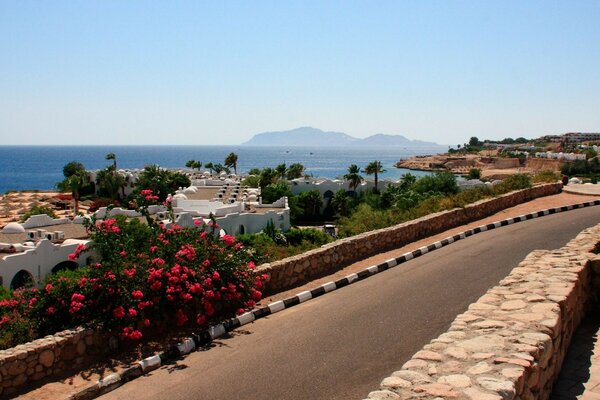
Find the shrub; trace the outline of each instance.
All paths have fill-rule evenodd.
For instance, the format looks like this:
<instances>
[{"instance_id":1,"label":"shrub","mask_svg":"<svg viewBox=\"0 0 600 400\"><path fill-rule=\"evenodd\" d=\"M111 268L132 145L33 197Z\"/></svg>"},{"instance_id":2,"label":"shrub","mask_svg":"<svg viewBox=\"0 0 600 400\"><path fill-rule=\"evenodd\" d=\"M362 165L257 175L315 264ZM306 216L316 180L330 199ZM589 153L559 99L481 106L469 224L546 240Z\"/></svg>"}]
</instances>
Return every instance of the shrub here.
<instances>
[{"instance_id":1,"label":"shrub","mask_svg":"<svg viewBox=\"0 0 600 400\"><path fill-rule=\"evenodd\" d=\"M481 170L478 168L471 168L468 173L467 177L469 180L476 179L481 179Z\"/></svg>"},{"instance_id":2,"label":"shrub","mask_svg":"<svg viewBox=\"0 0 600 400\"><path fill-rule=\"evenodd\" d=\"M45 206L41 206L37 205L39 206L34 206L21 217L20 222L25 222L29 218L34 215L38 215L45 214L52 218L56 218L56 214L54 212L52 208Z\"/></svg>"},{"instance_id":3,"label":"shrub","mask_svg":"<svg viewBox=\"0 0 600 400\"><path fill-rule=\"evenodd\" d=\"M533 176L532 181L535 183L554 183L561 180L561 175L553 171L549 170L545 170L537 173Z\"/></svg>"},{"instance_id":4,"label":"shrub","mask_svg":"<svg viewBox=\"0 0 600 400\"><path fill-rule=\"evenodd\" d=\"M532 186L532 182L531 178L529 174L515 174L510 176L505 179L500 183L494 186L494 190L495 194L502 194L517 190L520 190L528 188Z\"/></svg>"},{"instance_id":5,"label":"shrub","mask_svg":"<svg viewBox=\"0 0 600 400\"><path fill-rule=\"evenodd\" d=\"M241 313L250 308L260 299L264 277L255 274L253 254L231 236L217 237L218 225L212 221L208 229L183 228L176 226L164 228L151 221L147 226L135 219L130 221L120 218L92 221L86 226L90 230L94 249L101 258L101 262L90 266L49 276L42 289L28 289L15 291L10 298L0 301L0 341L3 346L15 345L15 340L26 340L83 324L93 324L135 341L158 327L190 325L204 327L210 322ZM150 203L155 197L151 191L143 190L140 194L146 198L136 200L138 204ZM87 250L82 244L70 258L74 259Z\"/></svg>"}]
</instances>

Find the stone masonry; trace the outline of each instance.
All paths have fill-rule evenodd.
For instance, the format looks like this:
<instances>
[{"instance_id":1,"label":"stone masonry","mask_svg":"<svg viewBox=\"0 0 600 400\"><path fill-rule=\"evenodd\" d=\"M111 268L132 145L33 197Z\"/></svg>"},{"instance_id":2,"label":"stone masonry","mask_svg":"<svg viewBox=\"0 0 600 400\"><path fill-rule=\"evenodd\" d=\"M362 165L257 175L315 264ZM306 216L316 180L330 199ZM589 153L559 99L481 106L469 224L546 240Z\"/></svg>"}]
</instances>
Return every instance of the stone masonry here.
<instances>
[{"instance_id":1,"label":"stone masonry","mask_svg":"<svg viewBox=\"0 0 600 400\"><path fill-rule=\"evenodd\" d=\"M549 398L574 332L586 312L595 309L600 286L600 257L592 251L600 241L600 224L584 231L562 248L554 251L534 251L505 278L455 319L447 331L426 345L398 370L381 382L380 389L370 393L367 399L470 399L477 400L534 399L545 400Z\"/></svg>"},{"instance_id":2,"label":"stone masonry","mask_svg":"<svg viewBox=\"0 0 600 400\"><path fill-rule=\"evenodd\" d=\"M107 336L90 329L79 328L74 330L67 330L9 349L0 351L0 397L11 394L19 387L28 382L37 381L47 376L57 375L74 367L82 366L98 355L107 353L115 348L117 344L116 338L111 339Z\"/></svg>"},{"instance_id":3,"label":"stone masonry","mask_svg":"<svg viewBox=\"0 0 600 400\"><path fill-rule=\"evenodd\" d=\"M488 216L510 207L536 198L559 193L563 185L559 184L543 184L529 189L513 192L491 199L480 201L465 207L437 213L390 227L372 231L351 237L342 239L302 254L259 266L258 271L269 275L266 291L272 293L288 289L298 284L384 251L400 247L423 238Z\"/></svg>"}]
</instances>

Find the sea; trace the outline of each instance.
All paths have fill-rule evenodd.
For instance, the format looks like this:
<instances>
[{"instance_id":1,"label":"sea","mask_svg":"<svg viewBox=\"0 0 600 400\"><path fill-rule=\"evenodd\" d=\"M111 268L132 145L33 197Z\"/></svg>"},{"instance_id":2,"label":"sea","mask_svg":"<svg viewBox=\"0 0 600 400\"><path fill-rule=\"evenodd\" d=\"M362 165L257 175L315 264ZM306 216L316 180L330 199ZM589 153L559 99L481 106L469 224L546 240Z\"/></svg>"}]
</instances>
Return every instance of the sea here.
<instances>
[{"instance_id":1,"label":"sea","mask_svg":"<svg viewBox=\"0 0 600 400\"><path fill-rule=\"evenodd\" d=\"M306 173L315 177L337 178L345 174L349 164L356 164L362 169L370 162L376 160L381 161L386 172L380 175L380 179L387 178L398 179L402 174L410 172L415 175L425 175L425 172L394 168L396 161L418 155L434 154L440 152L440 147L409 148L398 146L342 146L304 147L254 146L214 146L174 145L172 146L0 146L0 194L15 190L51 190L56 188L56 183L64 179L62 169L65 164L72 161L81 162L88 170L101 169L113 163L105 159L106 154L115 153L118 169L142 169L145 165L155 164L165 168L184 168L187 161L193 159L203 162L223 163L227 154L234 151L238 156L238 173L243 173L253 168L274 167L282 163L302 163L306 168Z\"/></svg>"}]
</instances>

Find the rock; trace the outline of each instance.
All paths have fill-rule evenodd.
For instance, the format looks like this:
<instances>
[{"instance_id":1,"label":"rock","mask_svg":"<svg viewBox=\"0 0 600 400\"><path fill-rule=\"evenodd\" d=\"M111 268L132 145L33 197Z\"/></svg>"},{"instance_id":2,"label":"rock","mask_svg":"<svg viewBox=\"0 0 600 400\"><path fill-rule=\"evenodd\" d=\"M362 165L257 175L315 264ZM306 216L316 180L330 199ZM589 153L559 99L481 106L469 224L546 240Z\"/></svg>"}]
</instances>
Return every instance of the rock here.
<instances>
[{"instance_id":1,"label":"rock","mask_svg":"<svg viewBox=\"0 0 600 400\"><path fill-rule=\"evenodd\" d=\"M527 307L527 303L521 300L513 300L502 303L500 307L502 310L509 311L522 309Z\"/></svg>"},{"instance_id":2,"label":"rock","mask_svg":"<svg viewBox=\"0 0 600 400\"><path fill-rule=\"evenodd\" d=\"M442 360L442 356L438 353L431 351L425 350L421 350L416 353L413 357L413 358L418 359L434 361L440 361Z\"/></svg>"},{"instance_id":3,"label":"rock","mask_svg":"<svg viewBox=\"0 0 600 400\"><path fill-rule=\"evenodd\" d=\"M515 389L514 384L510 381L492 378L486 377L481 377L477 379L477 383L484 388L497 393L502 397L502 399L510 400L514 399L515 393Z\"/></svg>"},{"instance_id":4,"label":"rock","mask_svg":"<svg viewBox=\"0 0 600 400\"><path fill-rule=\"evenodd\" d=\"M389 389L406 388L410 388L412 384L408 381L398 377L391 376L386 378L382 381L380 385L382 389Z\"/></svg>"},{"instance_id":5,"label":"rock","mask_svg":"<svg viewBox=\"0 0 600 400\"><path fill-rule=\"evenodd\" d=\"M502 400L502 397L498 395L494 394L485 393L481 391L474 388L468 388L464 390L463 389L463 393L473 400Z\"/></svg>"},{"instance_id":6,"label":"rock","mask_svg":"<svg viewBox=\"0 0 600 400\"><path fill-rule=\"evenodd\" d=\"M21 361L16 361L18 362L13 362L8 368L8 374L12 376L16 376L22 374L27 370L27 366L25 362Z\"/></svg>"},{"instance_id":7,"label":"rock","mask_svg":"<svg viewBox=\"0 0 600 400\"><path fill-rule=\"evenodd\" d=\"M428 383L433 381L430 376L420 372L404 370L393 372L392 376L398 377L408 381L414 384Z\"/></svg>"},{"instance_id":8,"label":"rock","mask_svg":"<svg viewBox=\"0 0 600 400\"><path fill-rule=\"evenodd\" d=\"M43 366L47 368L52 366L54 362L55 356L53 351L51 350L44 350L39 356L39 363L43 365Z\"/></svg>"},{"instance_id":9,"label":"rock","mask_svg":"<svg viewBox=\"0 0 600 400\"><path fill-rule=\"evenodd\" d=\"M459 394L453 387L447 384L439 383L428 383L430 384L425 384L415 387L414 391L418 393L424 393L431 396L439 396L445 398L458 398Z\"/></svg>"},{"instance_id":10,"label":"rock","mask_svg":"<svg viewBox=\"0 0 600 400\"><path fill-rule=\"evenodd\" d=\"M465 388L471 386L471 379L467 375L461 374L455 374L453 375L449 375L443 376L438 379L438 383L448 384L454 387L459 388Z\"/></svg>"},{"instance_id":11,"label":"rock","mask_svg":"<svg viewBox=\"0 0 600 400\"><path fill-rule=\"evenodd\" d=\"M475 375L486 373L492 370L494 368L487 363L482 361L482 362L477 363L476 365L472 367L467 370L467 373Z\"/></svg>"},{"instance_id":12,"label":"rock","mask_svg":"<svg viewBox=\"0 0 600 400\"><path fill-rule=\"evenodd\" d=\"M490 334L488 335L483 335L459 342L456 343L457 346L464 348L473 352L484 352L492 350L500 349L504 348L505 344L504 338L498 335L494 334Z\"/></svg>"},{"instance_id":13,"label":"rock","mask_svg":"<svg viewBox=\"0 0 600 400\"><path fill-rule=\"evenodd\" d=\"M391 400L400 399L400 396L397 394L388 390L381 390L377 391L369 392L368 399L383 400Z\"/></svg>"}]
</instances>

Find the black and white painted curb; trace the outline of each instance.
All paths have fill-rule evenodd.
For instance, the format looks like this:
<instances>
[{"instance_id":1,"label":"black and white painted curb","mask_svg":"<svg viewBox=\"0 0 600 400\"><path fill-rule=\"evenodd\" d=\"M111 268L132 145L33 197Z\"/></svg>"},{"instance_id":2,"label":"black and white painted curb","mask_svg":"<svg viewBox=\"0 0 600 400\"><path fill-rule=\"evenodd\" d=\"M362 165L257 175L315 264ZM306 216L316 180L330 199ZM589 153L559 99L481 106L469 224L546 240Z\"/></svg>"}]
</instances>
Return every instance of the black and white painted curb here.
<instances>
[{"instance_id":1,"label":"black and white painted curb","mask_svg":"<svg viewBox=\"0 0 600 400\"><path fill-rule=\"evenodd\" d=\"M326 283L311 290L301 292L296 295L247 312L237 317L229 319L220 324L212 326L206 330L192 336L162 352L142 360L136 364L120 372L109 375L99 380L94 384L85 388L69 397L72 400L78 400L91 399L115 389L123 384L160 367L161 365L186 355L220 337L226 333L264 317L294 306L369 277L386 270L470 236L486 231L520 222L566 211L593 206L600 205L600 199L588 202L543 210L483 225L470 229L391 259L347 276L338 280Z\"/></svg>"}]
</instances>

